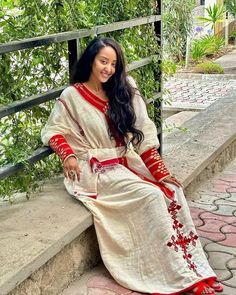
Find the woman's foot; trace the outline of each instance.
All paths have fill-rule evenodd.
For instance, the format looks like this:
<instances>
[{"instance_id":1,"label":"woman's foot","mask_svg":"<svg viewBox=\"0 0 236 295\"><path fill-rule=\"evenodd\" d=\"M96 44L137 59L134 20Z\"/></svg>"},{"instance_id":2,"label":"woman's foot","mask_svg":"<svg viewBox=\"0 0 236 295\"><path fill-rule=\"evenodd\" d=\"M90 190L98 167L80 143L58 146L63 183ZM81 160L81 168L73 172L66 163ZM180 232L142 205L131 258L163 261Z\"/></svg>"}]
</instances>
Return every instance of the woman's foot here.
<instances>
[{"instance_id":1,"label":"woman's foot","mask_svg":"<svg viewBox=\"0 0 236 295\"><path fill-rule=\"evenodd\" d=\"M223 285L216 280L214 279L210 279L206 281L207 285L214 289L216 292L222 292L223 290Z\"/></svg>"},{"instance_id":2,"label":"woman's foot","mask_svg":"<svg viewBox=\"0 0 236 295\"><path fill-rule=\"evenodd\" d=\"M197 286L192 289L192 291L193 295L216 295L215 292L216 291L204 282L199 282Z\"/></svg>"}]
</instances>

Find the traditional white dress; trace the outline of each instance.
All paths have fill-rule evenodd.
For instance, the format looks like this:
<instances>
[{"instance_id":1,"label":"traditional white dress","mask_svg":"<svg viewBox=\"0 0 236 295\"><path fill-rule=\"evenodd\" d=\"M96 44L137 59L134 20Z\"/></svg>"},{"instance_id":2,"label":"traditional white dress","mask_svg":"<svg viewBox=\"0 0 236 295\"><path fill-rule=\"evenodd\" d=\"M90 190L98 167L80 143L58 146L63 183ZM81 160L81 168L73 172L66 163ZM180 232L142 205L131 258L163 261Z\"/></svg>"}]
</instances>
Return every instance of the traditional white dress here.
<instances>
[{"instance_id":1,"label":"traditional white dress","mask_svg":"<svg viewBox=\"0 0 236 295\"><path fill-rule=\"evenodd\" d=\"M151 294L178 294L193 288L197 283L209 278L216 278L215 274L209 265L196 233L185 197L181 188L171 185L166 185L167 189L174 191L174 196L170 197L159 187L157 182L144 163L140 155L148 149L159 146L155 125L148 117L145 104L138 92L134 95L133 104L137 118L135 126L144 133L145 140L134 149L129 143L127 151L117 137L111 139L108 130L112 126L107 115L108 103L92 93L82 84L76 84L65 89L57 101L46 125L42 131L42 141L47 146L50 139L57 134L63 135L77 156L81 172L80 181L72 181L65 178L65 186L68 192L84 204L92 212L102 259L106 267L115 280L121 285L131 290ZM130 78L130 83L135 86L134 81Z\"/></svg>"}]
</instances>

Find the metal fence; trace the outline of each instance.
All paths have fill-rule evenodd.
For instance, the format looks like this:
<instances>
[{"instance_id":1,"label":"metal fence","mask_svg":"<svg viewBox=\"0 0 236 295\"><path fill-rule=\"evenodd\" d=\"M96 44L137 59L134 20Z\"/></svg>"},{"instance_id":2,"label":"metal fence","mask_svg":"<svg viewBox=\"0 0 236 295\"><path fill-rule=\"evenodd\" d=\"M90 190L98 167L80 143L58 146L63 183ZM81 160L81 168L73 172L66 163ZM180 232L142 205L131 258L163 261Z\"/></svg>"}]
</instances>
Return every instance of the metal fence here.
<instances>
[{"instance_id":1,"label":"metal fence","mask_svg":"<svg viewBox=\"0 0 236 295\"><path fill-rule=\"evenodd\" d=\"M155 25L155 31L160 40L158 45L161 46L161 13L160 8L161 1L157 1L159 9L159 14L126 21L122 21L100 26L96 26L90 29L82 29L75 31L65 32L46 36L27 39L20 41L16 41L3 44L0 45L0 54L8 53L21 50L34 48L47 45L54 43L67 42L68 46L68 59L69 68L68 70L71 78L72 72L72 68L74 64L78 59L79 55L79 39L93 35L95 35L122 30L142 25L151 24ZM24 110L30 109L35 106L58 97L67 85L63 86L38 95L34 95L9 104L2 107L0 107L0 119ZM19 163L17 164L8 164L0 168L0 180L5 178L24 168L24 163ZM50 155L53 151L48 147L43 147L34 151L34 153L28 157L28 162L32 164ZM128 71L134 70L149 64L152 60L151 55L138 61L134 61L127 66ZM148 103L153 102L159 116L161 112L161 104L155 100L162 95L159 91ZM157 134L161 143L161 128L160 127Z\"/></svg>"}]
</instances>

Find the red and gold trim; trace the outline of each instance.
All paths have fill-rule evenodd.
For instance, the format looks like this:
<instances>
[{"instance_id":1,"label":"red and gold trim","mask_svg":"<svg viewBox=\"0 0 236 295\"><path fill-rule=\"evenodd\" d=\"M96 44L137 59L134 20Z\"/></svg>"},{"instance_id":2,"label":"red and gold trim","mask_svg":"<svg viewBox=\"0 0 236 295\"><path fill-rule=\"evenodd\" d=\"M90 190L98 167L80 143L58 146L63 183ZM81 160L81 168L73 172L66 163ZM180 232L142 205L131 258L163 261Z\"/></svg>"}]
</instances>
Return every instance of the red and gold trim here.
<instances>
[{"instance_id":1,"label":"red and gold trim","mask_svg":"<svg viewBox=\"0 0 236 295\"><path fill-rule=\"evenodd\" d=\"M75 156L75 154L74 152L63 136L58 134L58 135L53 136L49 141L49 144L50 146L61 159L64 162L67 158L71 156Z\"/></svg>"},{"instance_id":2,"label":"red and gold trim","mask_svg":"<svg viewBox=\"0 0 236 295\"><path fill-rule=\"evenodd\" d=\"M108 108L108 101L106 101L97 96L90 91L84 84L80 83L76 83L73 85L81 95L84 98L91 104L97 108L98 109L105 114L107 114Z\"/></svg>"},{"instance_id":3,"label":"red and gold trim","mask_svg":"<svg viewBox=\"0 0 236 295\"><path fill-rule=\"evenodd\" d=\"M75 87L82 97L92 105L103 113L104 113L107 123L112 134L116 143L116 147L119 147L124 145L124 142L121 137L118 136L114 126L111 121L108 115L109 102L104 100L101 98L92 93L84 84L80 83L75 83L73 86Z\"/></svg>"},{"instance_id":4,"label":"red and gold trim","mask_svg":"<svg viewBox=\"0 0 236 295\"><path fill-rule=\"evenodd\" d=\"M158 152L155 148L152 148L148 150L141 154L141 157L146 166L152 174L156 180L160 182L165 178L170 175L170 173L166 167Z\"/></svg>"},{"instance_id":5,"label":"red and gold trim","mask_svg":"<svg viewBox=\"0 0 236 295\"><path fill-rule=\"evenodd\" d=\"M128 169L133 173L145 181L149 182L157 186L164 193L166 197L173 201L174 197L174 191L167 187L164 183L160 183L156 181L151 180L129 167L128 162L126 157L123 157L115 158L103 161L100 161L94 157L90 159L90 165L93 172L94 173L102 173L106 171L107 170L112 169L115 165L120 164L124 166Z\"/></svg>"},{"instance_id":6,"label":"red and gold trim","mask_svg":"<svg viewBox=\"0 0 236 295\"><path fill-rule=\"evenodd\" d=\"M150 295L179 295L184 293L185 292L193 290L194 288L198 286L199 283L204 282L213 277L208 277L210 278L205 278L199 279L199 281L195 283L188 287L176 292L168 293L153 293ZM214 276L213 278L215 278Z\"/></svg>"}]
</instances>

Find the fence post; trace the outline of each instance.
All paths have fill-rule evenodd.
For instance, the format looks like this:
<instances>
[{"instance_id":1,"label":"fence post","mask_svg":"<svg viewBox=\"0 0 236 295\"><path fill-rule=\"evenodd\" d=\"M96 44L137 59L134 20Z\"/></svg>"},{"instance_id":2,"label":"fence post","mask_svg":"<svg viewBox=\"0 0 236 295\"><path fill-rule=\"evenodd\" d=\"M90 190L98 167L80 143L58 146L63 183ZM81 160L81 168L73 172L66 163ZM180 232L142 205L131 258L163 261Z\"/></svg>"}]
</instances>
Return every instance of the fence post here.
<instances>
[{"instance_id":1,"label":"fence post","mask_svg":"<svg viewBox=\"0 0 236 295\"><path fill-rule=\"evenodd\" d=\"M80 46L79 39L68 40L68 54L69 70L69 74L70 84L72 81L73 67L74 65L77 61L79 57L80 51Z\"/></svg>"},{"instance_id":2,"label":"fence post","mask_svg":"<svg viewBox=\"0 0 236 295\"><path fill-rule=\"evenodd\" d=\"M163 142L162 126L162 122L159 120L157 120L155 119L159 117L161 120L162 116L162 104L161 99L159 99L154 101L154 119L157 124L157 121L160 125L159 127L161 131L158 135L159 143L160 141L159 153L162 154ZM157 38L158 47L159 47L161 51L162 42L162 20L154 23L155 31ZM162 54L160 54L160 58L158 62L158 72L156 76L156 80L159 81L159 92L163 91L162 90L162 75L161 68ZM156 6L157 14L162 15L162 2L161 0L157 0L156 2Z\"/></svg>"}]
</instances>

